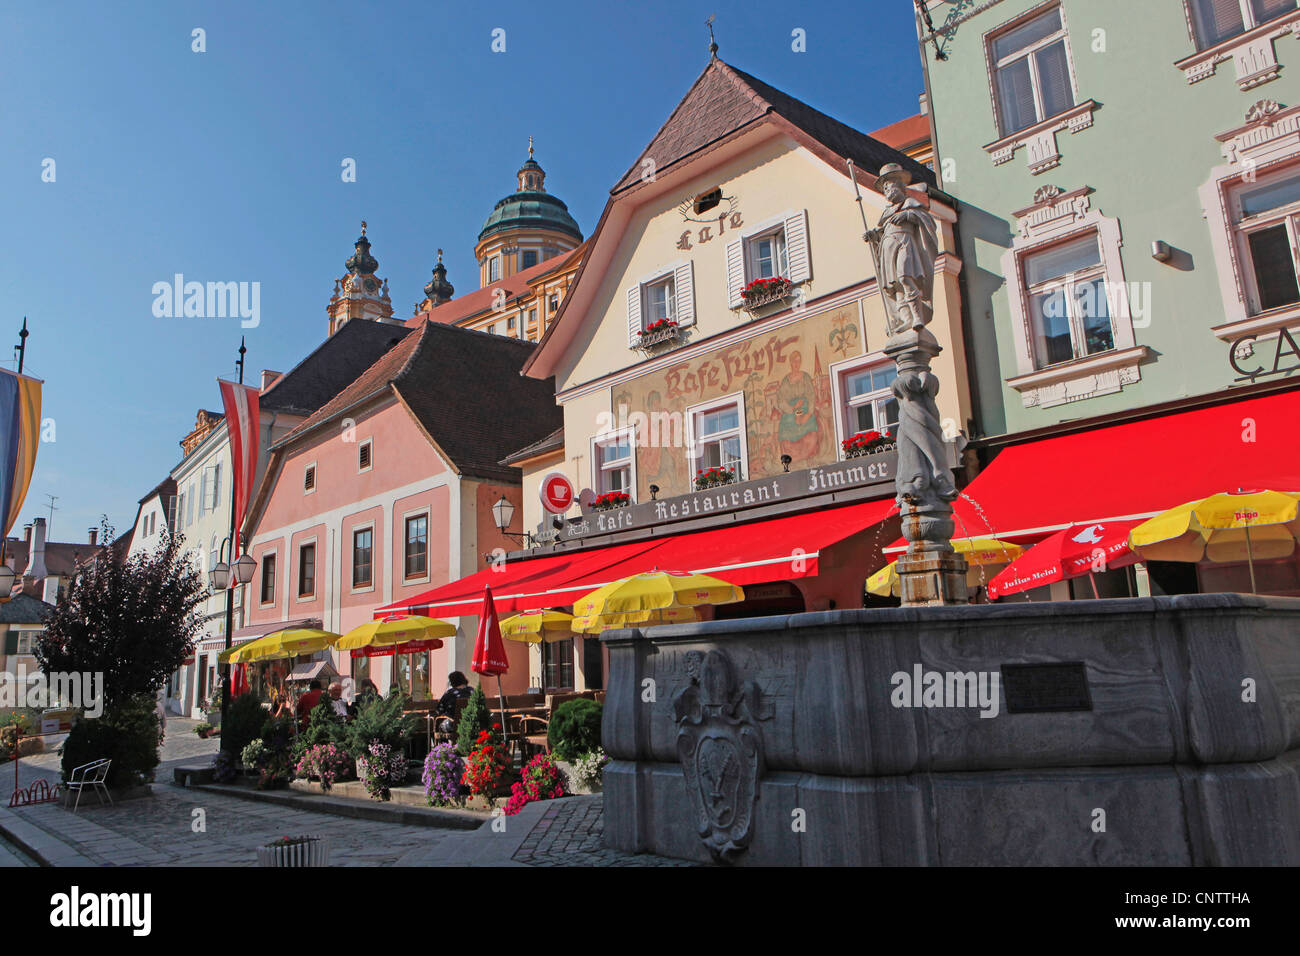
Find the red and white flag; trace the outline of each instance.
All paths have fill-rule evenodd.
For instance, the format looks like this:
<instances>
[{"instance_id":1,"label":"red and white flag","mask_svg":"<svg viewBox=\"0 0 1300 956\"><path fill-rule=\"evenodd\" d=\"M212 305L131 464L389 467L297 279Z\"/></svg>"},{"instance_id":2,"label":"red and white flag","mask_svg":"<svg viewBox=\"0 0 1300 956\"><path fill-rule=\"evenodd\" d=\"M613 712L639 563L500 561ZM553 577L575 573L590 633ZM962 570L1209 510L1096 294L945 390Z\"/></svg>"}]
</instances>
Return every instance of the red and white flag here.
<instances>
[{"instance_id":1,"label":"red and white flag","mask_svg":"<svg viewBox=\"0 0 1300 956\"><path fill-rule=\"evenodd\" d=\"M255 387L219 380L230 443L232 460L235 528L242 528L256 475L259 447L259 392Z\"/></svg>"}]
</instances>

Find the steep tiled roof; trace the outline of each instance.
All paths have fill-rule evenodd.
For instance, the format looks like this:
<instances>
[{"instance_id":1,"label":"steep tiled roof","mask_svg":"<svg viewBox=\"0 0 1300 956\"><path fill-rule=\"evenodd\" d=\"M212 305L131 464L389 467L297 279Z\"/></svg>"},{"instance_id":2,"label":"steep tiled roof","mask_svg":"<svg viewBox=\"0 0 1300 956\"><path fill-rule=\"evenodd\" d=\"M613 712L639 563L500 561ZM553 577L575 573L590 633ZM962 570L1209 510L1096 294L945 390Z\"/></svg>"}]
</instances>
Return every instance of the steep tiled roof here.
<instances>
[{"instance_id":1,"label":"steep tiled roof","mask_svg":"<svg viewBox=\"0 0 1300 956\"><path fill-rule=\"evenodd\" d=\"M797 99L714 57L635 163L612 190L615 194L640 182L644 160L651 159L659 172L770 113L780 116L839 156L850 158L860 167L874 174L885 163L898 162L910 171L915 181L934 183L933 172L880 142L819 111Z\"/></svg>"},{"instance_id":2,"label":"steep tiled roof","mask_svg":"<svg viewBox=\"0 0 1300 956\"><path fill-rule=\"evenodd\" d=\"M927 115L920 113L871 132L871 137L888 146L901 151L929 140L930 136L929 121Z\"/></svg>"},{"instance_id":3,"label":"steep tiled roof","mask_svg":"<svg viewBox=\"0 0 1300 956\"><path fill-rule=\"evenodd\" d=\"M54 612L54 607L35 597L21 592L13 596L9 601L0 605L0 624L37 624L42 623Z\"/></svg>"},{"instance_id":4,"label":"steep tiled roof","mask_svg":"<svg viewBox=\"0 0 1300 956\"><path fill-rule=\"evenodd\" d=\"M501 460L502 465L511 465L550 452L564 449L564 428L560 427L545 437L512 453Z\"/></svg>"},{"instance_id":5,"label":"steep tiled roof","mask_svg":"<svg viewBox=\"0 0 1300 956\"><path fill-rule=\"evenodd\" d=\"M311 415L332 399L343 389L408 334L409 330L403 326L359 319L346 323L290 371L282 376L260 396L260 408L302 415Z\"/></svg>"},{"instance_id":6,"label":"steep tiled roof","mask_svg":"<svg viewBox=\"0 0 1300 956\"><path fill-rule=\"evenodd\" d=\"M393 386L427 433L462 474L480 478L518 480L518 470L499 464L504 456L553 432L562 425L562 411L555 403L553 379L540 380L521 377L520 369L534 346L514 339L424 320L415 332L399 343L333 399L274 446L278 449L300 438L368 398Z\"/></svg>"}]
</instances>

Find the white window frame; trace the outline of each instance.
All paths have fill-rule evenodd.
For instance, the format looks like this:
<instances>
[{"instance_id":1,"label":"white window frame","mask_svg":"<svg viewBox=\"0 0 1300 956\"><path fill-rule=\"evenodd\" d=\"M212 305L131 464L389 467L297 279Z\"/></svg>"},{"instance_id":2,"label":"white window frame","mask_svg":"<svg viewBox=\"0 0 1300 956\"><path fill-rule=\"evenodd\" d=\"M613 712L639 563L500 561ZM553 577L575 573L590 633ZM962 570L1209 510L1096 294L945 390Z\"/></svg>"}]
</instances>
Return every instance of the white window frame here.
<instances>
[{"instance_id":1,"label":"white window frame","mask_svg":"<svg viewBox=\"0 0 1300 956\"><path fill-rule=\"evenodd\" d=\"M1078 105L1079 94L1067 26L1061 4L1052 1L986 33L984 38L993 102L995 125L1000 138L1014 136L1064 113ZM1027 57L1036 117L1034 121L1019 129L1006 129L998 92L998 72ZM1050 114L1046 112L1036 56L1039 51L1058 42L1064 43L1072 105L1066 110ZM1050 15L1055 9L1061 24L1059 30L998 60L994 59L994 44L1009 33L1043 17Z\"/></svg>"},{"instance_id":2,"label":"white window frame","mask_svg":"<svg viewBox=\"0 0 1300 956\"><path fill-rule=\"evenodd\" d=\"M654 322L663 319L670 321L676 321L677 312L675 275L673 271L669 271L652 280L641 283L642 308L641 313L642 330L646 329ZM652 292L661 286L667 290L665 296L666 315L651 321L649 316Z\"/></svg>"},{"instance_id":3,"label":"white window frame","mask_svg":"<svg viewBox=\"0 0 1300 956\"><path fill-rule=\"evenodd\" d=\"M761 232L744 236L744 240L746 284L759 278L770 278L787 277L789 270L784 220L780 223ZM759 258L756 246L765 239L772 239L779 244L779 249L774 249L774 270L772 276L761 276L758 271Z\"/></svg>"},{"instance_id":4,"label":"white window frame","mask_svg":"<svg viewBox=\"0 0 1300 956\"><path fill-rule=\"evenodd\" d=\"M694 265L693 260L677 260L641 277L627 288L627 310L628 348L635 349L641 345L640 332L648 328L651 323L648 317L649 289L662 284L671 282L671 310L667 318L677 323L678 329L685 329L695 324L696 319Z\"/></svg>"},{"instance_id":5,"label":"white window frame","mask_svg":"<svg viewBox=\"0 0 1300 956\"><path fill-rule=\"evenodd\" d=\"M831 364L828 368L835 395L834 408L835 429L840 443L857 433L857 429L851 427L849 412L850 408L877 399L869 397L852 404L847 395L848 378L853 374L864 370L893 365L893 361L882 351L876 351L854 358ZM841 444L840 458L844 457ZM871 393L872 397L878 393Z\"/></svg>"},{"instance_id":6,"label":"white window frame","mask_svg":"<svg viewBox=\"0 0 1300 956\"><path fill-rule=\"evenodd\" d=\"M489 284L500 281L502 277L501 258L499 255L493 255L488 257L487 270L487 279Z\"/></svg>"},{"instance_id":7,"label":"white window frame","mask_svg":"<svg viewBox=\"0 0 1300 956\"><path fill-rule=\"evenodd\" d=\"M319 486L319 477L316 460L303 465L303 479L302 484L304 496L314 494ZM307 488L307 476L309 472L312 477L311 487Z\"/></svg>"},{"instance_id":8,"label":"white window frame","mask_svg":"<svg viewBox=\"0 0 1300 956\"><path fill-rule=\"evenodd\" d=\"M1243 24L1252 23L1242 32L1206 47L1201 48L1196 25L1196 16L1190 2L1184 0L1183 5L1188 37L1193 53L1173 65L1184 73L1188 84L1195 84L1214 75L1220 63L1231 60L1234 65L1238 87L1245 92L1277 78L1281 71L1275 48L1276 41L1290 35L1300 38L1300 7L1260 24L1254 24L1253 9L1243 9Z\"/></svg>"},{"instance_id":9,"label":"white window frame","mask_svg":"<svg viewBox=\"0 0 1300 956\"><path fill-rule=\"evenodd\" d=\"M724 254L724 264L729 308L738 309L743 306L742 290L757 277L752 244L770 235L781 233L783 268L778 274L797 286L812 279L811 241L806 209L788 209L779 214L753 224L727 243ZM797 227L800 233L797 244L792 247L791 236L792 227Z\"/></svg>"},{"instance_id":10,"label":"white window frame","mask_svg":"<svg viewBox=\"0 0 1300 956\"><path fill-rule=\"evenodd\" d=\"M363 440L358 443L358 456L357 460L358 466L358 474L369 472L374 469L373 442L373 437ZM362 448L370 448L369 465L361 466L361 460Z\"/></svg>"},{"instance_id":11,"label":"white window frame","mask_svg":"<svg viewBox=\"0 0 1300 956\"><path fill-rule=\"evenodd\" d=\"M1259 291L1255 268L1249 247L1249 235L1281 225L1286 231L1293 269L1300 283L1300 200L1252 217L1243 217L1241 207L1241 194L1274 182L1300 177L1300 163L1274 169L1267 175L1257 176L1254 183L1240 182L1230 187L1228 194L1230 212L1232 216L1231 230L1247 291L1250 317L1265 316L1274 312L1293 311L1300 307L1300 301L1264 309Z\"/></svg>"},{"instance_id":12,"label":"white window frame","mask_svg":"<svg viewBox=\"0 0 1300 956\"><path fill-rule=\"evenodd\" d=\"M1019 222L1015 237L999 263L1005 276L1018 373L1006 379L1007 386L1020 393L1025 407L1040 406L1045 408L1116 392L1141 380L1139 365L1151 356L1150 348L1137 345L1121 256L1122 236L1119 221L1090 208L1090 187L1064 192L1042 189L1034 204L1013 214ZM1036 364L1023 260L1037 252L1095 233L1098 237L1106 284L1114 347L1108 351L1042 368Z\"/></svg>"},{"instance_id":13,"label":"white window frame","mask_svg":"<svg viewBox=\"0 0 1300 956\"><path fill-rule=\"evenodd\" d=\"M738 410L738 431L740 442L740 458L736 481L741 482L748 480L749 456L745 400L745 395L742 391L690 406L686 410L687 441L686 446L688 461L695 471L702 470L702 449L698 443L696 421L702 415L734 405ZM690 478L693 486L694 474Z\"/></svg>"},{"instance_id":14,"label":"white window frame","mask_svg":"<svg viewBox=\"0 0 1300 956\"><path fill-rule=\"evenodd\" d=\"M634 426L605 432L590 439L590 454L592 487L598 496L613 490L605 486L603 479L605 472L626 469L628 474L628 487L624 489L629 496L631 503L636 503L638 482L636 463L637 436ZM629 458L625 464L607 468L601 459L600 451L604 446L616 443L625 439L629 446Z\"/></svg>"},{"instance_id":15,"label":"white window frame","mask_svg":"<svg viewBox=\"0 0 1300 956\"><path fill-rule=\"evenodd\" d=\"M1017 260L1022 271L1020 278L1031 339L1031 349L1035 370L1045 370L1052 367L1082 360L1114 350L1115 333L1114 322L1109 315L1109 302L1114 292L1107 291L1107 317L1111 330L1112 346L1099 353L1086 352L1086 336L1082 315L1076 314L1074 288L1100 279L1107 286L1106 263L1101 250L1100 233L1084 231L1067 239L1023 253ZM1045 355L1039 355L1035 342L1037 335L1033 326L1032 301L1036 296L1060 292L1067 311L1066 319L1071 343L1071 358L1057 362L1050 362ZM1090 240L1096 243L1098 258L1097 264L1034 285L1030 284L1027 274L1028 261L1056 249L1082 240Z\"/></svg>"},{"instance_id":16,"label":"white window frame","mask_svg":"<svg viewBox=\"0 0 1300 956\"><path fill-rule=\"evenodd\" d=\"M296 598L296 603L311 603L317 600L322 568L322 556L317 537L313 537L301 539L294 543L296 557L294 578L296 586L293 590ZM302 550L309 545L313 548L313 587L311 592L306 594L302 593Z\"/></svg>"},{"instance_id":17,"label":"white window frame","mask_svg":"<svg viewBox=\"0 0 1300 956\"><path fill-rule=\"evenodd\" d=\"M350 593L368 593L376 590L376 558L377 554L375 529L375 524L373 520L353 525L350 530L349 553L349 566L348 577ZM371 536L370 557L371 576L369 585L355 586L355 576L356 534L369 531Z\"/></svg>"},{"instance_id":18,"label":"white window frame","mask_svg":"<svg viewBox=\"0 0 1300 956\"><path fill-rule=\"evenodd\" d=\"M34 650L32 646L45 629L44 627L33 629L15 629L17 635L15 656L34 656ZM26 649L24 649L24 641L26 641Z\"/></svg>"},{"instance_id":19,"label":"white window frame","mask_svg":"<svg viewBox=\"0 0 1300 956\"><path fill-rule=\"evenodd\" d=\"M412 585L430 582L430 571L432 563L433 542L431 514L431 509L426 506L404 512L399 516L400 566L402 573L400 580L400 586ZM420 576L406 577L406 556L407 536L406 527L408 519L422 517L426 518L426 553L425 562L426 566L424 574Z\"/></svg>"},{"instance_id":20,"label":"white window frame","mask_svg":"<svg viewBox=\"0 0 1300 956\"><path fill-rule=\"evenodd\" d=\"M1245 125L1217 135L1227 162L1210 170L1209 177L1199 190L1202 207L1209 228L1226 321L1211 329L1222 341L1234 341L1247 335L1266 336L1300 322L1300 306L1282 306L1265 312L1259 311L1253 266L1245 249L1240 228L1240 192L1300 170L1300 103L1284 109L1269 101L1262 112L1252 107ZM1300 251L1293 247L1293 256L1300 255ZM1300 234L1293 239L1300 243Z\"/></svg>"}]
</instances>

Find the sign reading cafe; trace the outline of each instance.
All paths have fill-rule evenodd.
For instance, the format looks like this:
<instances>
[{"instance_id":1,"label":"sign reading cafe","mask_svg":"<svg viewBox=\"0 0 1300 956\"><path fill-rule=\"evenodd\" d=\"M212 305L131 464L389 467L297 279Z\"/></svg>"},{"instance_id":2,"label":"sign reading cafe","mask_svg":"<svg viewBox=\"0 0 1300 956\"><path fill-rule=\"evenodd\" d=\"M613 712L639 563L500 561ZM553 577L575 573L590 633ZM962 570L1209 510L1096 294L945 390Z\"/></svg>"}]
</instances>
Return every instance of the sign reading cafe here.
<instances>
[{"instance_id":1,"label":"sign reading cafe","mask_svg":"<svg viewBox=\"0 0 1300 956\"><path fill-rule=\"evenodd\" d=\"M1256 354L1257 335L1248 335L1235 340L1231 344L1229 350L1229 363L1238 374L1237 381L1254 381L1261 376L1272 375L1286 375L1300 371L1300 348L1291 332L1284 328L1280 328L1272 354L1272 368L1259 363L1266 360L1265 356ZM1289 364L1283 365L1284 358L1290 358ZM1256 368L1245 367L1249 364L1256 364Z\"/></svg>"},{"instance_id":2,"label":"sign reading cafe","mask_svg":"<svg viewBox=\"0 0 1300 956\"><path fill-rule=\"evenodd\" d=\"M892 487L895 475L896 454L891 450L796 472L731 484L720 485L672 497L602 511L592 510L567 523L563 535L564 539L576 539L601 534L651 527L717 514L727 514L754 508L792 503L799 499L832 492L862 489L879 484L883 491Z\"/></svg>"}]
</instances>

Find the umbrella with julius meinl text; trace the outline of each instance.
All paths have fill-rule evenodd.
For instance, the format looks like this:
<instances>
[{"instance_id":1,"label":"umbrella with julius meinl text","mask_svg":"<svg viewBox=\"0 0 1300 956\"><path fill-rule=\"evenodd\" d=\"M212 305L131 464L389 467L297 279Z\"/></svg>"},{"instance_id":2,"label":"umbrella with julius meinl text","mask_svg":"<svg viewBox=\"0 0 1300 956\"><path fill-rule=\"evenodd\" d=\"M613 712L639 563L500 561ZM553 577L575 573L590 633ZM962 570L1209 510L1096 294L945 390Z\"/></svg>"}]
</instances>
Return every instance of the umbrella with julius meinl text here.
<instances>
[{"instance_id":1,"label":"umbrella with julius meinl text","mask_svg":"<svg viewBox=\"0 0 1300 956\"><path fill-rule=\"evenodd\" d=\"M1094 597L1098 597L1094 572L1126 567L1137 562L1139 557L1129 546L1129 532L1141 522L1140 518L1072 525L1047 537L1030 548L995 576L988 584L987 592L990 600L1086 575L1091 578Z\"/></svg>"},{"instance_id":2,"label":"umbrella with julius meinl text","mask_svg":"<svg viewBox=\"0 0 1300 956\"><path fill-rule=\"evenodd\" d=\"M485 588L471 666L471 670L484 676L497 676L498 692L501 708L501 725L503 738L508 748L508 727L505 701L499 675L509 672L509 663L491 590L489 586Z\"/></svg>"}]
</instances>

